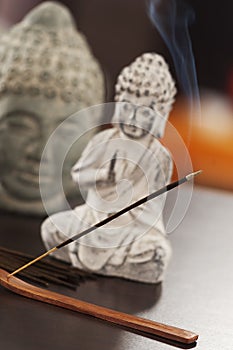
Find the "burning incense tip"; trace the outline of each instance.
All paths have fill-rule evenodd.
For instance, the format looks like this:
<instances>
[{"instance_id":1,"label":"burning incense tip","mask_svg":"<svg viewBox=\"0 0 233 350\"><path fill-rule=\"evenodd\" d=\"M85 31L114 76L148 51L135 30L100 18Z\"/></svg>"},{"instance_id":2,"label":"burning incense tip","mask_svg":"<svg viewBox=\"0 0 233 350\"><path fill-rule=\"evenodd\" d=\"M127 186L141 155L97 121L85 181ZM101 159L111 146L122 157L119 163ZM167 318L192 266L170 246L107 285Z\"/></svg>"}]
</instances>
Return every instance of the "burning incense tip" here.
<instances>
[{"instance_id":1,"label":"burning incense tip","mask_svg":"<svg viewBox=\"0 0 233 350\"><path fill-rule=\"evenodd\" d=\"M204 171L202 170L198 170L198 171L191 173L186 176L187 181L190 181L191 180L196 176L202 173Z\"/></svg>"}]
</instances>

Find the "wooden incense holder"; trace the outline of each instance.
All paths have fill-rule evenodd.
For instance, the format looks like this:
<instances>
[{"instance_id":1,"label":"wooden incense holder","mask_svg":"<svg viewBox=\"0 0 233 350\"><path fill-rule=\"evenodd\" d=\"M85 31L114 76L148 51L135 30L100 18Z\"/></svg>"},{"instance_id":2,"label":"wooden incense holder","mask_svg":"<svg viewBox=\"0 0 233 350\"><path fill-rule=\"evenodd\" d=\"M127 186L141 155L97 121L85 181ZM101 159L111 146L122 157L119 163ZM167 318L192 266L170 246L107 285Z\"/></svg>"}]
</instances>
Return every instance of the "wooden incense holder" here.
<instances>
[{"instance_id":1,"label":"wooden incense holder","mask_svg":"<svg viewBox=\"0 0 233 350\"><path fill-rule=\"evenodd\" d=\"M113 324L122 326L128 329L144 332L148 334L158 336L170 340L186 344L190 344L194 342L198 339L198 335L190 331L163 324L135 316L113 310L82 301L63 295L31 285L15 277L6 277L10 274L4 270L0 269L0 284L4 287L12 291L25 297L33 299L57 306L81 313L86 314L111 323Z\"/></svg>"}]
</instances>

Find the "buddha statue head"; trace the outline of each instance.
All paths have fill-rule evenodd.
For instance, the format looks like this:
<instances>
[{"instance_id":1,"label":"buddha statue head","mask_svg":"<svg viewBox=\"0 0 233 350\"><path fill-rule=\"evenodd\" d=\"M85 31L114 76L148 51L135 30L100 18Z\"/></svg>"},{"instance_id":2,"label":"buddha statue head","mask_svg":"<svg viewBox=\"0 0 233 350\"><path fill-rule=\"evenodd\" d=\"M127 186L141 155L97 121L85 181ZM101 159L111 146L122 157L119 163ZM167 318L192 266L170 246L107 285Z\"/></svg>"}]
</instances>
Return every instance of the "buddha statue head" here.
<instances>
[{"instance_id":1,"label":"buddha statue head","mask_svg":"<svg viewBox=\"0 0 233 350\"><path fill-rule=\"evenodd\" d=\"M144 137L149 133L159 138L163 136L166 122L174 101L174 97L176 93L175 83L170 73L169 68L163 57L155 53L144 53L129 65L122 70L118 77L116 86L115 101L120 102L116 104L116 108L113 121L120 123L120 127L124 133L129 137L136 139Z\"/></svg>"},{"instance_id":2,"label":"buddha statue head","mask_svg":"<svg viewBox=\"0 0 233 350\"><path fill-rule=\"evenodd\" d=\"M18 24L0 38L0 171L0 207L13 211L37 214L42 214L44 210L41 202L39 184L39 168L43 149L49 137L59 124L72 114L84 108L103 102L104 88L102 72L83 35L76 30L72 16L65 7L54 2L46 2L34 9ZM56 206L58 194L53 186L54 174L56 170L56 156L52 154L42 161L48 162L47 173L41 177L40 181L46 181L51 191L50 195L51 205L57 210ZM69 184L73 182L69 177L70 168L80 155L83 147L79 144L75 154L75 160L70 158L67 168L67 174L64 174L64 190L69 192Z\"/></svg>"}]
</instances>

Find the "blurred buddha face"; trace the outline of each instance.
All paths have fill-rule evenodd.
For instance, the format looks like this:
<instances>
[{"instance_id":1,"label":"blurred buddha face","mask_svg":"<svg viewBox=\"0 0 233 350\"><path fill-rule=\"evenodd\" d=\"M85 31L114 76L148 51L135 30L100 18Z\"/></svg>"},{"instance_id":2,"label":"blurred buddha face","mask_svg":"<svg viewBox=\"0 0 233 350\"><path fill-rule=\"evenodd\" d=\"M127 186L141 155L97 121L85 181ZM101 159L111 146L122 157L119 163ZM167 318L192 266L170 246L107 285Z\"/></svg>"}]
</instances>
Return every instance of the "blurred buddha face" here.
<instances>
[{"instance_id":1,"label":"blurred buddha face","mask_svg":"<svg viewBox=\"0 0 233 350\"><path fill-rule=\"evenodd\" d=\"M40 161L43 149L51 131L56 126L52 125L49 125L43 117L26 111L13 111L2 116L0 123L1 127L1 142L2 154L5 169L3 169L2 184L4 190L14 197L17 197L30 200L34 200L40 198L39 183L39 173ZM43 174L40 180L52 182L52 174ZM48 172L51 171L51 166L48 168Z\"/></svg>"},{"instance_id":2,"label":"blurred buddha face","mask_svg":"<svg viewBox=\"0 0 233 350\"><path fill-rule=\"evenodd\" d=\"M65 204L58 201L62 199L61 193L63 190L65 194L76 193L75 188L71 180L70 169L79 156L90 137L88 133L77 140L77 135L80 135L80 128L84 128L85 124L85 119L79 126L78 118L66 118L73 113L74 108L73 104L65 105L56 101L47 101L42 98L44 97L32 99L24 98L18 99L14 96L6 96L0 100L0 207L17 211L29 213L44 213L44 209L41 201L41 189L43 193L43 197L51 206L51 211L62 210L60 206ZM44 151L46 144L50 139L50 146ZM53 134L52 142L49 137ZM75 140L74 145L70 140Z\"/></svg>"}]
</instances>

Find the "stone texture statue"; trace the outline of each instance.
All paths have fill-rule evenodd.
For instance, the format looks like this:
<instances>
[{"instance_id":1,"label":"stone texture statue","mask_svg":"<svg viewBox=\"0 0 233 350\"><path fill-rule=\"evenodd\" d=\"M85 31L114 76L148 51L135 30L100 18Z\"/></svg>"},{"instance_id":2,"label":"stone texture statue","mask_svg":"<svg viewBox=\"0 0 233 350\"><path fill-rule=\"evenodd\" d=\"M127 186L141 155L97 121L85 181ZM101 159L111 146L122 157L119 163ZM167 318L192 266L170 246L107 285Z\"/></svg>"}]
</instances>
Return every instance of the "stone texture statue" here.
<instances>
[{"instance_id":1,"label":"stone texture statue","mask_svg":"<svg viewBox=\"0 0 233 350\"><path fill-rule=\"evenodd\" d=\"M153 53L145 53L137 59L120 73L116 86L116 104L112 122L114 127L97 134L89 143L79 160L72 169L72 176L75 182L82 188L87 188L88 192L85 204L77 207L73 210L62 212L49 217L42 225L41 232L44 243L48 250L69 237L92 225L152 192L162 187L170 181L173 165L169 152L162 145L158 139L163 136L166 120L171 109L176 91L175 86L167 65L161 56ZM166 236L162 213L165 197L161 196L154 200L136 208L101 228L60 250L54 256L69 262L80 268L104 275L116 276L139 281L153 283L162 281L171 253L171 248Z\"/></svg>"},{"instance_id":2,"label":"stone texture statue","mask_svg":"<svg viewBox=\"0 0 233 350\"><path fill-rule=\"evenodd\" d=\"M64 6L54 2L46 2L34 9L18 24L0 38L0 178L0 207L12 211L36 214L45 213L41 203L38 179L38 173L42 151L46 142L53 131L62 121L75 112L84 108L103 102L104 94L104 88L102 72L83 35L76 30L72 16ZM52 153L48 163L48 172L41 181L51 182L51 206L54 211L58 210L57 204L59 195L53 187L53 175L56 171L56 161ZM65 167L66 171L64 175L64 186L66 193L69 193L72 183L70 175L71 164L78 159L84 146L79 143L76 148L75 159L68 159Z\"/></svg>"}]
</instances>

